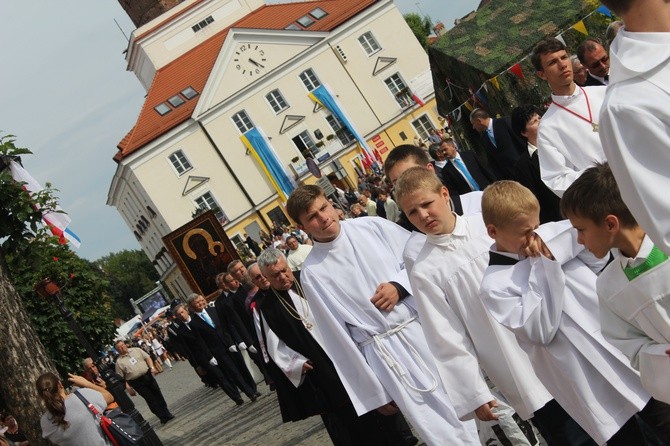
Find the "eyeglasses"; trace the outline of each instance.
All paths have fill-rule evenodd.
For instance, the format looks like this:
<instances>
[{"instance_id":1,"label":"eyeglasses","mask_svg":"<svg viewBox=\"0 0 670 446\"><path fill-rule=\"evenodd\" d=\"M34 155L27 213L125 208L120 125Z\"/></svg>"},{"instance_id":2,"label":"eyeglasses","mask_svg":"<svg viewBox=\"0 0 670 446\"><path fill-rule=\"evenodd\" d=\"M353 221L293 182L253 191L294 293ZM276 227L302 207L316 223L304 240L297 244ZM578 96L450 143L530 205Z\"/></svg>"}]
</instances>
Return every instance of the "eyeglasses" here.
<instances>
[{"instance_id":1,"label":"eyeglasses","mask_svg":"<svg viewBox=\"0 0 670 446\"><path fill-rule=\"evenodd\" d=\"M601 65L606 65L609 61L609 55L605 54L602 58L594 62L587 67L591 69L596 69Z\"/></svg>"}]
</instances>

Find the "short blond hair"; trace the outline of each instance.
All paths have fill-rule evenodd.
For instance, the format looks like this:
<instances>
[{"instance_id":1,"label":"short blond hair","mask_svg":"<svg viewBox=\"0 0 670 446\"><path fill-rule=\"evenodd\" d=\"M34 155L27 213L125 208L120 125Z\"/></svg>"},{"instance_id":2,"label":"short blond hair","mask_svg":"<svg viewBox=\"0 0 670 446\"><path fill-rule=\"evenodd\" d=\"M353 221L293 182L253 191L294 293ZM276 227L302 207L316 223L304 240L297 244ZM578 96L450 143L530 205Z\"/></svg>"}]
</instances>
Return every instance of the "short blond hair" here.
<instances>
[{"instance_id":1,"label":"short blond hair","mask_svg":"<svg viewBox=\"0 0 670 446\"><path fill-rule=\"evenodd\" d=\"M426 190L432 192L439 193L443 186L443 184L434 172L424 167L412 167L401 174L394 188L394 193L397 201L399 201L406 196L419 190Z\"/></svg>"},{"instance_id":2,"label":"short blond hair","mask_svg":"<svg viewBox=\"0 0 670 446\"><path fill-rule=\"evenodd\" d=\"M505 227L511 223L521 215L526 215L539 211L540 207L538 200L530 190L516 181L502 180L493 183L485 188L482 198L482 212L484 223L487 225L491 224L497 227Z\"/></svg>"}]
</instances>

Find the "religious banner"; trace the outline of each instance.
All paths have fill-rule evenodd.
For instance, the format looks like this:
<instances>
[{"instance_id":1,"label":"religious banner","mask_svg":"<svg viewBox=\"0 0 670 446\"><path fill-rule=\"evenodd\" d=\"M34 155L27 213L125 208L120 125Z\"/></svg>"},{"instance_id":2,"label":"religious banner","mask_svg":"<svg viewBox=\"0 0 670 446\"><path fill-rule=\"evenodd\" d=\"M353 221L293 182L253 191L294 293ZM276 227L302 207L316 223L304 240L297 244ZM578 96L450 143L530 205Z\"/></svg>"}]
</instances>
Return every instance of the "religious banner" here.
<instances>
[{"instance_id":1,"label":"religious banner","mask_svg":"<svg viewBox=\"0 0 670 446\"><path fill-rule=\"evenodd\" d=\"M209 210L162 238L163 243L176 263L193 292L200 294L206 297L219 291L215 279L217 274L225 270L232 260L239 259L238 253L217 219L213 211Z\"/></svg>"},{"instance_id":2,"label":"religious banner","mask_svg":"<svg viewBox=\"0 0 670 446\"><path fill-rule=\"evenodd\" d=\"M243 134L240 138L261 168L281 198L286 201L291 193L295 188L295 183L289 176L275 154L268 139L259 129L255 127Z\"/></svg>"}]
</instances>

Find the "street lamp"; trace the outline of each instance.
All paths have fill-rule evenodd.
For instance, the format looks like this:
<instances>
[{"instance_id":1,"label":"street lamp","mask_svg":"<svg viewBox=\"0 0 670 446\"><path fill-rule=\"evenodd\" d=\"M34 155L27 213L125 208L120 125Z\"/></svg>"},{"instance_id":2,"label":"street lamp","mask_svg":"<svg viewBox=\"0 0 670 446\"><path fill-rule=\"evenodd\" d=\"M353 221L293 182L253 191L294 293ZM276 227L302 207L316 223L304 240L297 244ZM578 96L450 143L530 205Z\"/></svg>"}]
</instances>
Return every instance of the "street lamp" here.
<instances>
[{"instance_id":1,"label":"street lamp","mask_svg":"<svg viewBox=\"0 0 670 446\"><path fill-rule=\"evenodd\" d=\"M60 288L56 282L49 278L45 278L38 282L34 287L34 291L48 302L55 304L59 311L86 351L89 356L94 360L107 387L107 390L113 395L114 399L123 412L131 416L138 424L141 428L144 434L141 444L145 446L164 446L151 426L143 417L125 391L125 383L121 378L112 368L108 363L103 362L84 334L75 320L71 311L66 307L61 295Z\"/></svg>"}]
</instances>

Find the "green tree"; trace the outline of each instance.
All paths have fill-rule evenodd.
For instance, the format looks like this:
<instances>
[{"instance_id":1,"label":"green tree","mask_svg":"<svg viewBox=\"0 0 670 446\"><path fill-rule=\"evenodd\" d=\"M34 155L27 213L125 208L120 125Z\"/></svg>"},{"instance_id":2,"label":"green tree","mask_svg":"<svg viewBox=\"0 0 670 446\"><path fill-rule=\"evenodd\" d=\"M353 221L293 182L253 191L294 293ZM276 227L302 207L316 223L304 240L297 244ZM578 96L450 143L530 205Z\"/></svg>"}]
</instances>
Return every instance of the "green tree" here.
<instances>
[{"instance_id":1,"label":"green tree","mask_svg":"<svg viewBox=\"0 0 670 446\"><path fill-rule=\"evenodd\" d=\"M143 251L139 250L123 250L123 251L109 254L95 261L95 265L101 270L110 283L109 292L113 302L113 312L116 317L128 319L134 315L134 311L129 302L130 299L137 299L156 287L155 283L159 278L158 273Z\"/></svg>"},{"instance_id":2,"label":"green tree","mask_svg":"<svg viewBox=\"0 0 670 446\"><path fill-rule=\"evenodd\" d=\"M0 312L3 316L3 322L0 326L0 356L2 363L0 370L0 398L21 424L32 445L46 444L40 434L39 420L44 408L34 388L35 379L45 371L58 371L63 378L68 373L80 370L80 361L85 357L84 350L55 307L37 297L33 289L34 283L48 276L64 287L62 296L84 333L97 350L111 340L114 332L107 283L100 271L91 263L78 257L66 246L61 245L41 227L42 211L55 209L55 197L48 183L43 191L31 195L13 180L8 165L20 155L30 154L29 150L15 147L13 135L0 136L0 204Z\"/></svg>"},{"instance_id":3,"label":"green tree","mask_svg":"<svg viewBox=\"0 0 670 446\"><path fill-rule=\"evenodd\" d=\"M11 280L4 257L4 253L15 251L29 239L38 235L41 215L34 207L35 202L47 207L50 201L50 190L32 197L13 181L7 164L15 157L30 153L29 150L17 148L11 135L0 136L0 205L0 240L3 240L0 249L0 312L3 316L3 322L0 326L0 355L2 362L0 369L0 396L7 408L19 421L32 445L46 444L41 438L39 422L43 407L34 387L34 382L42 372L56 369L32 325L30 318Z\"/></svg>"},{"instance_id":4,"label":"green tree","mask_svg":"<svg viewBox=\"0 0 670 446\"><path fill-rule=\"evenodd\" d=\"M428 46L428 37L432 32L433 25L430 17L426 16L422 17L416 13L408 13L403 16L407 24L421 45L427 50Z\"/></svg>"}]
</instances>

